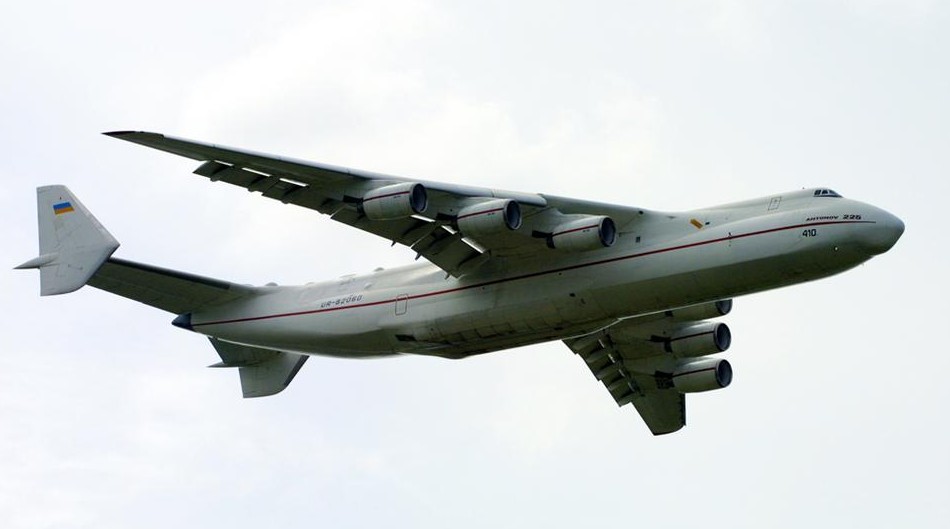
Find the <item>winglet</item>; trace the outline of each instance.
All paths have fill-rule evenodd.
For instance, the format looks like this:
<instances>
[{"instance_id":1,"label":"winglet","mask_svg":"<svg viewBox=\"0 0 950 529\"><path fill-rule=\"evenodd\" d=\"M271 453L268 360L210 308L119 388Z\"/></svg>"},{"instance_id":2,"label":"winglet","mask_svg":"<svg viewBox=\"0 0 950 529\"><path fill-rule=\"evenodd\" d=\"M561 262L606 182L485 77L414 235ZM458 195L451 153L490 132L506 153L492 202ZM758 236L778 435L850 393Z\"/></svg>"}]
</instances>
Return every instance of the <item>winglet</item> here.
<instances>
[{"instance_id":1,"label":"winglet","mask_svg":"<svg viewBox=\"0 0 950 529\"><path fill-rule=\"evenodd\" d=\"M42 296L62 294L74 291L82 287L119 246L118 242L64 185L37 187L38 220L40 255L16 267L16 269L40 269Z\"/></svg>"}]
</instances>

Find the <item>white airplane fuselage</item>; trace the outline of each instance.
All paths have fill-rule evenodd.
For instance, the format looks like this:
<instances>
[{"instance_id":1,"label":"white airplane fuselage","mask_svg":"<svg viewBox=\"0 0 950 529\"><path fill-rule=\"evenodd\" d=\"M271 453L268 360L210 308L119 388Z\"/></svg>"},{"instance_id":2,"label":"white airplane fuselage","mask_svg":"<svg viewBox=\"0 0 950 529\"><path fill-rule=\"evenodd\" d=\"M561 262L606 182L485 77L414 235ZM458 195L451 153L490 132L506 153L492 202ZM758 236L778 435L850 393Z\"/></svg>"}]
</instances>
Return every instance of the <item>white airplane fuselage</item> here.
<instances>
[{"instance_id":1,"label":"white airplane fuselage","mask_svg":"<svg viewBox=\"0 0 950 529\"><path fill-rule=\"evenodd\" d=\"M210 367L237 368L244 398L266 397L285 390L311 355L361 358L408 354L458 358L553 340L562 340L620 407L632 405L653 435L669 434L686 426L686 395L726 388L733 378L730 362L715 355L729 349L732 331L718 318L729 313L733 297L818 279L840 273L892 248L905 230L901 220L880 208L844 198L827 188L807 189L688 212L668 213L540 193L526 193L393 176L272 155L142 131L114 131L106 135L201 162L193 174L328 216L334 221L414 250L419 264L299 286L250 286L114 257L120 243L64 184L36 188L39 254L16 268L39 270L41 296L65 294L89 286L175 314L172 324L207 336L221 361Z\"/></svg>"},{"instance_id":2,"label":"white airplane fuselage","mask_svg":"<svg viewBox=\"0 0 950 529\"><path fill-rule=\"evenodd\" d=\"M495 258L463 278L452 277L432 264L423 263L296 287L258 287L256 296L180 317L175 324L230 342L291 352L346 357L367 357L409 353L458 358L502 349L590 333L625 318L719 300L817 279L845 271L892 247L904 230L902 221L880 208L845 198L814 195L810 189L707 209L654 216L621 229L616 244L608 248L570 254L555 249L559 259L520 259L514 264Z\"/></svg>"}]
</instances>

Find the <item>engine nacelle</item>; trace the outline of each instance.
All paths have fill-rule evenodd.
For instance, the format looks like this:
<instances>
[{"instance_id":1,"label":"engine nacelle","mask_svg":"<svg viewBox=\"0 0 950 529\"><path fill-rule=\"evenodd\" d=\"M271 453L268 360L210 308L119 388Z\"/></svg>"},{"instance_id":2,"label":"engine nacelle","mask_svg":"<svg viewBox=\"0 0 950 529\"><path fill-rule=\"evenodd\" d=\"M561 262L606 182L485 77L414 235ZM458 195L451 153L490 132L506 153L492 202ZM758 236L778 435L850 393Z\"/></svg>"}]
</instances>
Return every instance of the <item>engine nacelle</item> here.
<instances>
[{"instance_id":1,"label":"engine nacelle","mask_svg":"<svg viewBox=\"0 0 950 529\"><path fill-rule=\"evenodd\" d=\"M609 216L589 216L565 223L557 227L547 240L549 247L569 251L582 252L612 246L616 240L617 234L615 223Z\"/></svg>"},{"instance_id":2,"label":"engine nacelle","mask_svg":"<svg viewBox=\"0 0 950 529\"><path fill-rule=\"evenodd\" d=\"M424 185L409 182L381 187L371 190L363 196L361 207L366 217L372 220L388 220L404 218L424 212L427 207L427 194Z\"/></svg>"},{"instance_id":3,"label":"engine nacelle","mask_svg":"<svg viewBox=\"0 0 950 529\"><path fill-rule=\"evenodd\" d=\"M732 382L732 368L727 360L715 358L706 358L680 362L672 375L673 386L679 393L690 393L707 391L725 388Z\"/></svg>"},{"instance_id":4,"label":"engine nacelle","mask_svg":"<svg viewBox=\"0 0 950 529\"><path fill-rule=\"evenodd\" d=\"M683 321L696 321L721 317L730 313L732 308L733 303L731 299L725 299L686 307L670 311L667 315L676 320Z\"/></svg>"},{"instance_id":5,"label":"engine nacelle","mask_svg":"<svg viewBox=\"0 0 950 529\"><path fill-rule=\"evenodd\" d=\"M521 210L518 202L508 199L500 199L496 200L490 200L466 207L461 210L456 218L456 222L462 234L466 236L474 236L491 234L509 230L517 230L522 224Z\"/></svg>"},{"instance_id":6,"label":"engine nacelle","mask_svg":"<svg viewBox=\"0 0 950 529\"><path fill-rule=\"evenodd\" d=\"M667 351L681 357L708 355L726 351L731 346L731 331L725 323L717 322L701 322L696 324L685 326L676 330L665 344Z\"/></svg>"}]
</instances>

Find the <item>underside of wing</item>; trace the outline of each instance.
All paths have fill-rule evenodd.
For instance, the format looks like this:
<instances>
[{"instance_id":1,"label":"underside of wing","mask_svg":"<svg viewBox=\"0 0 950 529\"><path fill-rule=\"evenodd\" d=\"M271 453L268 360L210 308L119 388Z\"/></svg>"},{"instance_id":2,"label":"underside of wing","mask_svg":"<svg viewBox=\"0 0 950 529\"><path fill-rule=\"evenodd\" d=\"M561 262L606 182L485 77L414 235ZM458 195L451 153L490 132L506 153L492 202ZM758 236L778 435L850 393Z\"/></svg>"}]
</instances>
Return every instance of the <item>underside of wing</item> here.
<instances>
[{"instance_id":1,"label":"underside of wing","mask_svg":"<svg viewBox=\"0 0 950 529\"><path fill-rule=\"evenodd\" d=\"M516 259L554 250L572 252L597 250L612 245L628 226L646 214L643 210L531 193L523 193L410 179L270 155L145 132L109 132L110 136L203 162L194 172L213 181L222 181L257 192L268 198L318 211L338 221L406 246L451 275L462 276L493 258Z\"/></svg>"},{"instance_id":2,"label":"underside of wing","mask_svg":"<svg viewBox=\"0 0 950 529\"><path fill-rule=\"evenodd\" d=\"M728 328L722 323L698 320L725 315L731 308L731 302L722 301L621 321L594 333L564 341L578 355L621 407L632 403L652 433L658 435L675 432L686 424L685 394L719 389L730 385L732 373L727 360L703 356L727 350L731 339Z\"/></svg>"},{"instance_id":3,"label":"underside of wing","mask_svg":"<svg viewBox=\"0 0 950 529\"><path fill-rule=\"evenodd\" d=\"M636 398L631 401L643 420L654 435L662 435L675 432L684 427L686 422L685 395L671 390L650 392Z\"/></svg>"}]
</instances>

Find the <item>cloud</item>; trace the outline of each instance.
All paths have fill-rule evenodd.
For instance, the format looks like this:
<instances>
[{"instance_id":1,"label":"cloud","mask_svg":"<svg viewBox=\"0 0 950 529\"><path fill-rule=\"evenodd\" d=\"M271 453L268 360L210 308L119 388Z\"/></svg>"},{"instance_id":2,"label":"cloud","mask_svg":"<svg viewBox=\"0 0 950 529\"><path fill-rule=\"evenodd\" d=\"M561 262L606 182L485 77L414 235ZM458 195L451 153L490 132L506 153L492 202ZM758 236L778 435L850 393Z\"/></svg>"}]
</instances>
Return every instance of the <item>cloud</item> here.
<instances>
[{"instance_id":1,"label":"cloud","mask_svg":"<svg viewBox=\"0 0 950 529\"><path fill-rule=\"evenodd\" d=\"M212 63L202 78L196 80L182 112L182 128L203 136L265 136L272 143L292 147L302 139L351 134L362 122L383 111L398 108L405 113L405 96L419 85L418 73L412 71L412 44L436 22L437 12L424 1L399 3L368 1L335 6L327 5L312 9L293 23L270 35L243 55Z\"/></svg>"},{"instance_id":2,"label":"cloud","mask_svg":"<svg viewBox=\"0 0 950 529\"><path fill-rule=\"evenodd\" d=\"M387 172L418 174L427 178L497 186L540 181L557 183L581 176L589 180L593 163L604 180L643 172L643 166L650 163L655 145L653 133L662 117L658 100L640 95L630 83L607 72L590 80L585 89L585 104L558 102L535 122L520 121L509 97L446 81L458 75L451 61L427 62L418 50L445 36L442 22L452 16L423 1L397 6L384 2L364 2L344 7L319 7L293 25L244 55L210 68L195 84L182 113L182 129L220 143L236 137L243 143L273 148L298 157L328 156L324 161ZM592 195L608 196L609 192L593 191Z\"/></svg>"}]
</instances>

